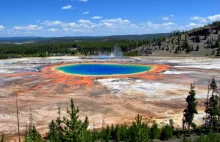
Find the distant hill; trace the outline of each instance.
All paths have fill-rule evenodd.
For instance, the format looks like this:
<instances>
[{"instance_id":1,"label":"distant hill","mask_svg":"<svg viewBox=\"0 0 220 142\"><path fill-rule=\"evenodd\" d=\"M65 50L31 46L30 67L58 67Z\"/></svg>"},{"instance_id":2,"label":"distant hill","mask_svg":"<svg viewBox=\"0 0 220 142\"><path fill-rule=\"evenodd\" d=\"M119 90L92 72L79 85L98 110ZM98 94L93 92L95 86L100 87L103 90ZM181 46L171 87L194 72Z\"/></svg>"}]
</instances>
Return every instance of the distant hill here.
<instances>
[{"instance_id":1,"label":"distant hill","mask_svg":"<svg viewBox=\"0 0 220 142\"><path fill-rule=\"evenodd\" d=\"M70 37L0 37L0 43L26 43L30 42L30 41L35 43L38 42L51 42L55 41L64 42L71 42L75 40L142 40L151 37L155 37L157 38L165 36L166 37L170 35L169 33L156 33L158 34L153 34L135 35L122 35L104 36L88 36Z\"/></svg>"},{"instance_id":2,"label":"distant hill","mask_svg":"<svg viewBox=\"0 0 220 142\"><path fill-rule=\"evenodd\" d=\"M189 31L182 31L184 32L177 31L173 31L169 36L165 38L166 37L157 38L159 39L148 40L147 43L129 52L132 53L130 54L135 53L138 55L142 55L161 56L220 56L220 21L218 21L212 23L199 28L193 29Z\"/></svg>"}]
</instances>

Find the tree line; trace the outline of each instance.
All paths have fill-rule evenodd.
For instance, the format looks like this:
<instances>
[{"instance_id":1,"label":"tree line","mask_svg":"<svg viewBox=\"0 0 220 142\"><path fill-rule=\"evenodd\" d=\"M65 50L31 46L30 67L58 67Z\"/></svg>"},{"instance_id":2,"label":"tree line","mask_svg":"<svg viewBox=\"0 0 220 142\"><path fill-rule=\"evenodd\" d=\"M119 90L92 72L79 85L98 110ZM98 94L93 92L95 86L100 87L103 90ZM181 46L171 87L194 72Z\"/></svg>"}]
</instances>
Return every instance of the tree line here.
<instances>
[{"instance_id":1,"label":"tree line","mask_svg":"<svg viewBox=\"0 0 220 142\"><path fill-rule=\"evenodd\" d=\"M63 55L74 55L78 54L85 55L96 55L100 53L111 53L115 45L118 45L122 50L125 54L134 49L144 44L149 40L114 40L98 41L96 40L92 41L88 40L90 41L64 42L44 43L23 44L15 45L17 44L0 44L0 59L14 58L25 57L41 57Z\"/></svg>"}]
</instances>

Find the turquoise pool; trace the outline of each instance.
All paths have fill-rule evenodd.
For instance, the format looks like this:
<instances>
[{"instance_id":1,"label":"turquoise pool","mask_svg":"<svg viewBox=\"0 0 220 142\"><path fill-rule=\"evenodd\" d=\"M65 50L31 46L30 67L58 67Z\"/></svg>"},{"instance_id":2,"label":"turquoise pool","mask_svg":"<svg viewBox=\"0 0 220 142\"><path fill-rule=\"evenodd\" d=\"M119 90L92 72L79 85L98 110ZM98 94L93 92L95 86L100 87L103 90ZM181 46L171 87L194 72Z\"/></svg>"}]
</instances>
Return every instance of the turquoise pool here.
<instances>
[{"instance_id":1,"label":"turquoise pool","mask_svg":"<svg viewBox=\"0 0 220 142\"><path fill-rule=\"evenodd\" d=\"M61 71L65 73L72 74L88 76L101 76L118 75L125 75L139 73L148 71L152 69L152 67L151 66L143 65L125 64L69 64L71 65L58 66L54 69Z\"/></svg>"}]
</instances>

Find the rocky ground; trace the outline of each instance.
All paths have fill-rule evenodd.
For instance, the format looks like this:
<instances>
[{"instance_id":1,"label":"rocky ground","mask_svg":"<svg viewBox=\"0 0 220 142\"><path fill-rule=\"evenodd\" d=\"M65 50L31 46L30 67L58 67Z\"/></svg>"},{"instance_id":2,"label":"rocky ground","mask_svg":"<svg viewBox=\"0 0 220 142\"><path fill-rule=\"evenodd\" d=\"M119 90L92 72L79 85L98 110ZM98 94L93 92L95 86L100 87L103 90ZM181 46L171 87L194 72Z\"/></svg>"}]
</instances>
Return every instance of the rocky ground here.
<instances>
[{"instance_id":1,"label":"rocky ground","mask_svg":"<svg viewBox=\"0 0 220 142\"><path fill-rule=\"evenodd\" d=\"M199 103L199 112L195 120L196 124L201 124L204 116L204 102L206 97L208 80L216 78L217 83L220 84L220 59L197 57L177 58L171 57L142 57L118 59L109 59L105 60L93 59L83 59L76 57L51 57L49 58L28 58L5 60L0 60L0 133L5 133L9 137L16 135L17 129L15 99L18 94L18 100L19 112L21 131L24 132L27 124L30 122L30 114L32 114L34 124L42 135L46 134L48 130L48 125L52 119L56 119L58 107L61 107L62 115L65 115L66 107L68 107L70 102L70 98L74 99L75 104L79 106L80 110L80 118L83 119L87 114L90 122L90 128L96 128L106 124L119 123L129 123L133 121L138 112L146 119L155 120L162 125L167 122L172 118L177 128L181 127L182 113L185 106L185 99L188 94L190 87L190 83L195 82L196 86L197 99ZM168 70L156 74L154 78L148 78L143 75L131 76L109 77L105 78L99 77L88 78L72 76L67 76L55 73L49 67L55 64L61 64L71 62L87 62L89 61L110 62L145 64L165 64L171 66Z\"/></svg>"}]
</instances>

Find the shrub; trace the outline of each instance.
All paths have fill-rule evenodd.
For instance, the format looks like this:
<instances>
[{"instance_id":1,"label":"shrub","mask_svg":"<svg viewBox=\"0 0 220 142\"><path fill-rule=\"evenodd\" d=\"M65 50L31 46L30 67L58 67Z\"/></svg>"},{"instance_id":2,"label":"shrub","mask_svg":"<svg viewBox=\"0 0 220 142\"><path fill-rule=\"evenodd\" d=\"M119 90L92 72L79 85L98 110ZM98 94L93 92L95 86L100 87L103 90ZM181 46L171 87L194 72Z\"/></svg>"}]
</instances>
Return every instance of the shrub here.
<instances>
[{"instance_id":1,"label":"shrub","mask_svg":"<svg viewBox=\"0 0 220 142\"><path fill-rule=\"evenodd\" d=\"M160 139L163 140L167 140L171 138L172 138L173 134L173 130L172 126L167 125L163 127L161 132Z\"/></svg>"}]
</instances>

